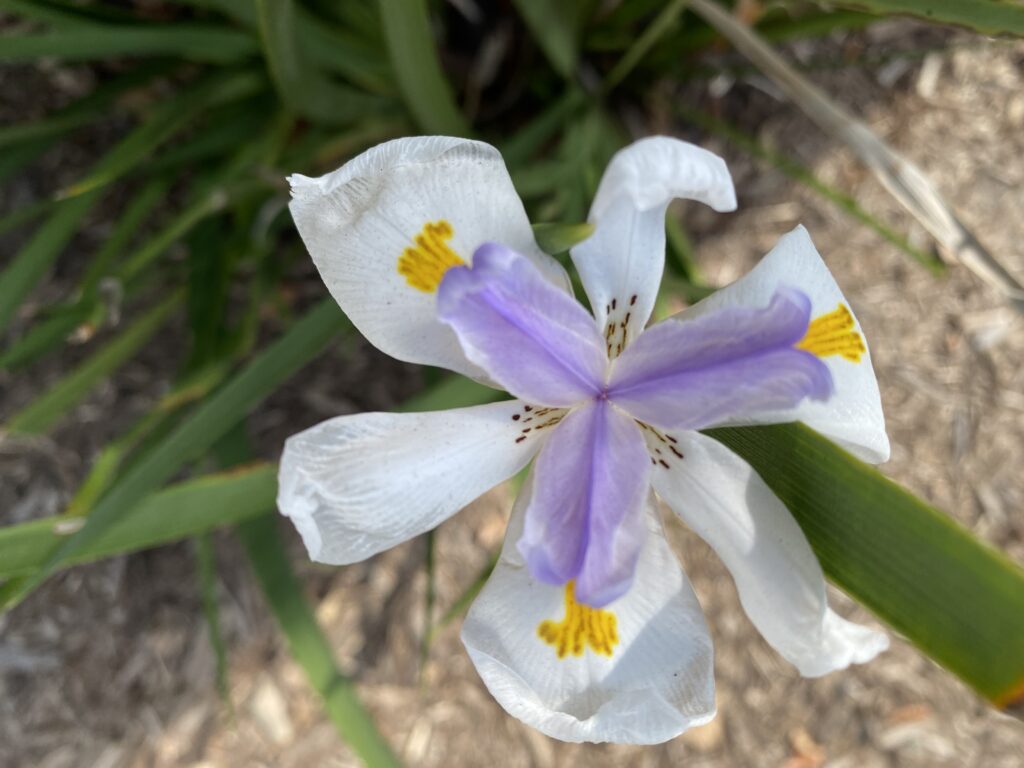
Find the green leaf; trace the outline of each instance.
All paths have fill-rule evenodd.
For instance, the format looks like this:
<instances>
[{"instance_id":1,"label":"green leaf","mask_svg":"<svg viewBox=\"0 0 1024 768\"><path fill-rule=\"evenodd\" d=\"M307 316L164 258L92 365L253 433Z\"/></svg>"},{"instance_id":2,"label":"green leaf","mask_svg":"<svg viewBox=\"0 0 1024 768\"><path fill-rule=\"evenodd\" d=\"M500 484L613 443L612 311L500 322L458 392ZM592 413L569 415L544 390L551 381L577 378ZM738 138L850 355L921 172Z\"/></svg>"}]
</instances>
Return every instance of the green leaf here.
<instances>
[{"instance_id":1,"label":"green leaf","mask_svg":"<svg viewBox=\"0 0 1024 768\"><path fill-rule=\"evenodd\" d=\"M880 15L905 14L915 16L929 21L953 24L969 28L981 33L994 35L1005 34L1024 36L1024 4L1003 0L829 0L829 6L850 8Z\"/></svg>"},{"instance_id":2,"label":"green leaf","mask_svg":"<svg viewBox=\"0 0 1024 768\"><path fill-rule=\"evenodd\" d=\"M514 0L514 4L541 49L557 73L567 79L573 78L576 66L579 46L575 3L567 2L552 3L545 0Z\"/></svg>"},{"instance_id":3,"label":"green leaf","mask_svg":"<svg viewBox=\"0 0 1024 768\"><path fill-rule=\"evenodd\" d=\"M652 22L645 27L642 33L638 36L607 77L604 86L605 90L609 90L621 83L658 41L670 33L679 22L686 5L686 0L671 0L659 13Z\"/></svg>"},{"instance_id":4,"label":"green leaf","mask_svg":"<svg viewBox=\"0 0 1024 768\"><path fill-rule=\"evenodd\" d=\"M63 378L54 386L11 417L3 428L14 434L44 434L69 410L77 404L101 381L122 365L150 340L168 318L182 303L183 293L179 289L132 323L117 336Z\"/></svg>"},{"instance_id":5,"label":"green leaf","mask_svg":"<svg viewBox=\"0 0 1024 768\"><path fill-rule=\"evenodd\" d=\"M551 255L556 255L567 251L574 246L582 242L591 236L595 229L595 224L588 222L573 224L542 223L532 225L534 236L539 247L545 252Z\"/></svg>"},{"instance_id":6,"label":"green leaf","mask_svg":"<svg viewBox=\"0 0 1024 768\"><path fill-rule=\"evenodd\" d=\"M115 8L108 4L90 3L79 3L74 0L0 0L0 9L30 19L41 22L54 29L80 29L84 27L94 27L111 23L134 22L136 18L128 9Z\"/></svg>"},{"instance_id":7,"label":"green leaf","mask_svg":"<svg viewBox=\"0 0 1024 768\"><path fill-rule=\"evenodd\" d=\"M708 430L711 435L749 462L794 515L807 536L828 578L995 704L1006 705L1024 692L1024 571L949 518L802 424Z\"/></svg>"},{"instance_id":8,"label":"green leaf","mask_svg":"<svg viewBox=\"0 0 1024 768\"><path fill-rule=\"evenodd\" d=\"M42 34L22 35L8 34L3 37L3 44L0 48L0 62L25 62L47 57L68 61L104 60L119 56L169 56L203 62L222 64L233 63L258 54L259 49L250 35L226 27L163 23L149 26L121 25L100 25L69 29L60 29Z\"/></svg>"},{"instance_id":9,"label":"green leaf","mask_svg":"<svg viewBox=\"0 0 1024 768\"><path fill-rule=\"evenodd\" d=\"M269 121L279 113L277 100L269 90L260 92L249 98L208 111L202 116L203 126L194 132L189 132L187 139L176 141L171 144L145 166L147 173L157 173L167 170L178 171L196 168L197 163L202 167L211 162L219 162L228 156L241 150L246 144L255 143Z\"/></svg>"},{"instance_id":10,"label":"green leaf","mask_svg":"<svg viewBox=\"0 0 1024 768\"><path fill-rule=\"evenodd\" d=\"M45 137L14 145L0 152L0 183L15 175L18 171L32 163L52 145L53 141L52 137Z\"/></svg>"},{"instance_id":11,"label":"green leaf","mask_svg":"<svg viewBox=\"0 0 1024 768\"><path fill-rule=\"evenodd\" d=\"M466 137L470 132L470 126L456 105L451 88L442 71L434 42L425 0L378 0L386 41L400 91L409 110L420 127L427 133Z\"/></svg>"},{"instance_id":12,"label":"green leaf","mask_svg":"<svg viewBox=\"0 0 1024 768\"><path fill-rule=\"evenodd\" d=\"M256 0L261 38L266 59L280 98L292 112L319 120L350 120L359 116L359 104L352 105L350 101L364 99L366 94L350 91L344 96L330 93L334 86L308 61L306 49L298 32L296 0ZM336 115L338 109L343 110Z\"/></svg>"},{"instance_id":13,"label":"green leaf","mask_svg":"<svg viewBox=\"0 0 1024 768\"><path fill-rule=\"evenodd\" d=\"M29 122L0 127L0 148L4 148L24 142L47 138L65 133L90 122L96 118L96 113L85 110L80 110L73 112L67 112L50 117L44 118Z\"/></svg>"},{"instance_id":14,"label":"green leaf","mask_svg":"<svg viewBox=\"0 0 1024 768\"><path fill-rule=\"evenodd\" d=\"M310 683L323 700L325 710L344 741L369 768L396 768L400 765L359 700L354 684L336 666L330 645L318 625L283 549L277 519L271 515L250 520L237 528L268 603L284 634L291 654L303 669Z\"/></svg>"},{"instance_id":15,"label":"green leaf","mask_svg":"<svg viewBox=\"0 0 1024 768\"><path fill-rule=\"evenodd\" d=\"M145 454L147 440L153 440L167 434L177 418L180 410L205 396L224 380L228 372L228 361L224 360L198 371L186 377L161 399L125 433L106 445L96 458L89 471L65 509L65 516L86 516L111 486L119 479L125 468Z\"/></svg>"},{"instance_id":16,"label":"green leaf","mask_svg":"<svg viewBox=\"0 0 1024 768\"><path fill-rule=\"evenodd\" d=\"M695 257L695 253L693 245L687 233L676 216L671 213L666 214L666 233L667 253L671 258L666 262L671 270L690 283L703 283Z\"/></svg>"},{"instance_id":17,"label":"green leaf","mask_svg":"<svg viewBox=\"0 0 1024 768\"><path fill-rule=\"evenodd\" d=\"M123 99L125 93L134 89L146 89L158 78L168 72L170 68L166 62L154 61L134 68L123 75L103 82L90 92L67 107L41 119L0 128L0 145L5 151L0 154L0 181L12 175L15 171L31 162L65 134L83 125L108 117L117 109L116 100Z\"/></svg>"},{"instance_id":18,"label":"green leaf","mask_svg":"<svg viewBox=\"0 0 1024 768\"><path fill-rule=\"evenodd\" d=\"M223 435L282 383L322 350L336 333L348 325L333 299L327 298L320 303L179 424L170 434L121 475L118 482L92 509L83 528L61 545L38 571L25 579L14 594L8 595L8 607L20 600L48 576L92 547L111 527L127 517L135 505L188 464L198 459Z\"/></svg>"},{"instance_id":19,"label":"green leaf","mask_svg":"<svg viewBox=\"0 0 1024 768\"><path fill-rule=\"evenodd\" d=\"M78 289L79 298L75 301L56 308L44 319L35 321L30 330L0 354L0 370L11 370L25 366L63 342L77 328L90 319L94 320L101 311L96 290L101 280L107 275L111 262L120 255L153 208L166 199L168 183L165 179L155 179L144 186L131 200L119 216L113 230L90 261ZM64 201L42 201L49 207L67 205Z\"/></svg>"},{"instance_id":20,"label":"green leaf","mask_svg":"<svg viewBox=\"0 0 1024 768\"><path fill-rule=\"evenodd\" d=\"M0 218L0 235L17 229L39 218L44 214L52 210L57 201L44 199L15 209Z\"/></svg>"},{"instance_id":21,"label":"green leaf","mask_svg":"<svg viewBox=\"0 0 1024 768\"><path fill-rule=\"evenodd\" d=\"M259 464L183 482L148 496L135 505L129 514L62 563L62 567L83 563L172 542L273 511L275 507L276 466ZM36 572L47 560L86 521L79 517L58 516L0 528L0 579L25 576Z\"/></svg>"},{"instance_id":22,"label":"green leaf","mask_svg":"<svg viewBox=\"0 0 1024 768\"><path fill-rule=\"evenodd\" d=\"M254 29L258 26L257 11L252 0L178 0L181 2L199 8L221 14L244 27Z\"/></svg>"},{"instance_id":23,"label":"green leaf","mask_svg":"<svg viewBox=\"0 0 1024 768\"><path fill-rule=\"evenodd\" d=\"M67 244L90 209L97 201L100 195L96 190L88 194L58 203L51 215L9 265L0 275L0 330L6 326L28 294L39 282Z\"/></svg>"},{"instance_id":24,"label":"green leaf","mask_svg":"<svg viewBox=\"0 0 1024 768\"><path fill-rule=\"evenodd\" d=\"M537 160L524 165L512 173L512 180L519 197L525 201L548 198L554 193L577 182L578 163L560 157L551 159Z\"/></svg>"},{"instance_id":25,"label":"green leaf","mask_svg":"<svg viewBox=\"0 0 1024 768\"><path fill-rule=\"evenodd\" d=\"M73 12L28 0L0 0L0 11L17 15L22 18L45 23L54 28L74 28L90 24L89 20Z\"/></svg>"},{"instance_id":26,"label":"green leaf","mask_svg":"<svg viewBox=\"0 0 1024 768\"><path fill-rule=\"evenodd\" d=\"M168 179L157 178L149 181L139 190L132 197L118 216L113 229L90 261L79 287L80 294L84 297L91 297L103 278L107 276L113 263L126 251L134 237L153 211L162 203L166 201L170 184Z\"/></svg>"},{"instance_id":27,"label":"green leaf","mask_svg":"<svg viewBox=\"0 0 1024 768\"><path fill-rule=\"evenodd\" d=\"M437 384L411 397L395 409L400 412L428 412L481 404L503 400L509 397L504 391L488 387L472 380L461 376L446 376Z\"/></svg>"},{"instance_id":28,"label":"green leaf","mask_svg":"<svg viewBox=\"0 0 1024 768\"><path fill-rule=\"evenodd\" d=\"M324 22L301 5L296 8L299 35L311 61L325 70L336 74L370 92L392 94L396 93L396 85L393 71L380 35L362 36L357 32Z\"/></svg>"},{"instance_id":29,"label":"green leaf","mask_svg":"<svg viewBox=\"0 0 1024 768\"><path fill-rule=\"evenodd\" d=\"M151 237L126 256L116 270L116 275L123 281L127 283L138 277L166 250L186 235L198 224L207 218L224 210L228 204L252 188L251 183L243 182L224 186L212 185L202 185L195 197L167 223Z\"/></svg>"},{"instance_id":30,"label":"green leaf","mask_svg":"<svg viewBox=\"0 0 1024 768\"><path fill-rule=\"evenodd\" d=\"M162 102L153 109L144 122L123 139L95 165L86 177L59 193L59 197L73 197L111 183L143 163L160 146L212 107L244 98L258 92L264 85L264 79L258 74L243 71L222 73L206 78L190 88L186 88L172 98Z\"/></svg>"},{"instance_id":31,"label":"green leaf","mask_svg":"<svg viewBox=\"0 0 1024 768\"><path fill-rule=\"evenodd\" d=\"M544 146L543 145L557 134L560 129L584 107L589 103L587 95L579 88L571 87L559 98L552 101L548 107L512 135L504 138L498 145L505 161L510 168L514 168L524 163Z\"/></svg>"},{"instance_id":32,"label":"green leaf","mask_svg":"<svg viewBox=\"0 0 1024 768\"><path fill-rule=\"evenodd\" d=\"M72 305L62 307L52 315L33 324L30 330L0 353L0 370L13 371L28 365L66 341L69 336L83 323L88 319L93 310L92 302L78 302Z\"/></svg>"}]
</instances>

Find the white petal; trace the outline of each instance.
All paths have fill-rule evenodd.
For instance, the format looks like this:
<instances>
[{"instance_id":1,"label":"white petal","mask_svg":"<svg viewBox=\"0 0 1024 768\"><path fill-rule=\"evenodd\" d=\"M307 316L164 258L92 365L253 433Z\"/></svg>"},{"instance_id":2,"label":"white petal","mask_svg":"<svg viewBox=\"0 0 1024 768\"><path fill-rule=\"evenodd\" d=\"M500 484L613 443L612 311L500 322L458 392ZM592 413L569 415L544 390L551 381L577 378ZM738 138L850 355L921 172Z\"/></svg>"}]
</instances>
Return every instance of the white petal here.
<instances>
[{"instance_id":1,"label":"white petal","mask_svg":"<svg viewBox=\"0 0 1024 768\"><path fill-rule=\"evenodd\" d=\"M588 220L596 225L594 235L572 249L572 257L587 293L599 327L609 340L610 352L614 355L642 330L651 314L663 272L665 251L665 211L673 198L698 200L721 212L735 210L736 200L731 178L723 160L712 153L688 143L668 137L657 136L640 140L621 150L613 157L601 181Z\"/></svg>"},{"instance_id":2,"label":"white petal","mask_svg":"<svg viewBox=\"0 0 1024 768\"><path fill-rule=\"evenodd\" d=\"M367 151L333 172L317 179L296 175L289 177L292 188L291 214L328 289L362 334L385 353L404 361L440 366L481 379L480 372L466 360L451 330L436 320L435 292L415 288L398 269L399 260L428 223L449 222L452 234L446 245L465 263L471 263L474 250L484 242L497 241L532 259L556 285L569 286L564 269L537 248L527 216L498 151L485 143L446 137L419 137L390 141Z\"/></svg>"},{"instance_id":3,"label":"white petal","mask_svg":"<svg viewBox=\"0 0 1024 768\"><path fill-rule=\"evenodd\" d=\"M518 400L454 410L411 414L366 413L334 418L288 438L280 464L278 507L297 526L312 559L334 565L360 561L437 526L486 491L519 471L539 448L546 431L522 434L523 405Z\"/></svg>"},{"instance_id":4,"label":"white petal","mask_svg":"<svg viewBox=\"0 0 1024 768\"><path fill-rule=\"evenodd\" d=\"M806 539L791 514L747 463L713 439L693 432L678 433L676 446L683 456L654 471L653 488L678 516L713 548L732 573L744 610L767 641L805 676L814 677L857 663L867 662L889 646L886 635L842 619L828 607L824 578L819 564Z\"/></svg>"},{"instance_id":5,"label":"white petal","mask_svg":"<svg viewBox=\"0 0 1024 768\"><path fill-rule=\"evenodd\" d=\"M773 423L801 421L839 444L863 460L878 463L888 460L890 449L886 433L877 380L871 362L870 352L866 350L860 361L855 363L838 356L821 357L832 373L836 393L826 401L805 401L797 409L775 413L766 413L747 423ZM674 317L683 320L726 306L766 306L779 285L791 285L806 293L811 298L813 318L832 312L840 305L849 306L831 274L815 248L805 228L800 225L782 238L763 260L745 276ZM855 329L864 338L864 333L854 316Z\"/></svg>"},{"instance_id":6,"label":"white petal","mask_svg":"<svg viewBox=\"0 0 1024 768\"><path fill-rule=\"evenodd\" d=\"M581 655L558 658L555 648L540 637L537 630L543 621L560 621L565 615L565 588L533 581L515 546L529 494L529 484L517 500L501 560L465 619L461 637L488 690L509 713L551 737L572 742L661 743L692 727L708 722L715 715L712 646L700 606L664 537L652 493L647 505L649 534L631 591L605 608L615 614L619 641L608 658L588 648Z\"/></svg>"}]
</instances>

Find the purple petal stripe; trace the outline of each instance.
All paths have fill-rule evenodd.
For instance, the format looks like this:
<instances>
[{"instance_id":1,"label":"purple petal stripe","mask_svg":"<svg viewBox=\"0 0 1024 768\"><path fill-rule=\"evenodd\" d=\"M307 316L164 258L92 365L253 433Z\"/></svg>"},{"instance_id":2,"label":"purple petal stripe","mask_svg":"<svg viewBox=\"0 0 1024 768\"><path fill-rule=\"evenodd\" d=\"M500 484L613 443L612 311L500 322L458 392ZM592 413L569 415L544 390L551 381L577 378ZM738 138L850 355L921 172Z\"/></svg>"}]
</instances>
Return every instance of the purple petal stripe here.
<instances>
[{"instance_id":1,"label":"purple petal stripe","mask_svg":"<svg viewBox=\"0 0 1024 768\"><path fill-rule=\"evenodd\" d=\"M454 267L447 272L438 290L438 317L454 330L468 358L514 395L531 403L548 406L565 407L599 394L603 387L607 363L605 347L592 318L578 302L546 280L530 261L504 246L487 242L475 251L472 267Z\"/></svg>"},{"instance_id":2,"label":"purple petal stripe","mask_svg":"<svg viewBox=\"0 0 1024 768\"><path fill-rule=\"evenodd\" d=\"M796 288L778 288L766 308L727 307L692 320L666 321L647 330L615 361L607 394L613 402L639 420L664 429L700 429L750 417L762 412L794 408L806 397L822 401L830 396L834 386L827 366L814 355L792 347L804 337L810 318L810 299Z\"/></svg>"},{"instance_id":3,"label":"purple petal stripe","mask_svg":"<svg viewBox=\"0 0 1024 768\"><path fill-rule=\"evenodd\" d=\"M536 462L533 495L525 513L524 531L517 545L535 579L546 583L561 584L576 578L575 592L578 600L591 606L605 606L628 591L647 532L643 514L643 503L649 487L650 460L642 433L634 421L604 400L595 400L571 412L548 438Z\"/></svg>"}]
</instances>

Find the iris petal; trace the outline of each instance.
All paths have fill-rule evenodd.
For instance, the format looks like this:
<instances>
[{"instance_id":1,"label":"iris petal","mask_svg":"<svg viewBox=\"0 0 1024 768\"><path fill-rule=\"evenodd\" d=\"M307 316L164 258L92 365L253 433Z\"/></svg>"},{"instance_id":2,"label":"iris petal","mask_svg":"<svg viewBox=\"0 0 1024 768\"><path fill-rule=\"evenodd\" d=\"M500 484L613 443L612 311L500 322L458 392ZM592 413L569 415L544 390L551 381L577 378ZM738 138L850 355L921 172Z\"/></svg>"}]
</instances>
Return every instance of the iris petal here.
<instances>
[{"instance_id":1,"label":"iris petal","mask_svg":"<svg viewBox=\"0 0 1024 768\"><path fill-rule=\"evenodd\" d=\"M438 317L454 330L467 357L511 393L531 403L555 407L568 406L599 393L603 386L607 361L603 341L594 326L592 318L580 304L547 281L533 264L512 250L489 242L474 253L472 267L454 267L445 276L438 291Z\"/></svg>"},{"instance_id":2,"label":"iris petal","mask_svg":"<svg viewBox=\"0 0 1024 768\"><path fill-rule=\"evenodd\" d=\"M593 606L604 606L628 591L647 532L641 509L649 486L650 462L642 434L634 421L604 400L596 400L570 413L549 437L537 458L535 491L526 512L524 532L517 545L535 579L551 584L561 584L575 578L578 601Z\"/></svg>"},{"instance_id":3,"label":"iris petal","mask_svg":"<svg viewBox=\"0 0 1024 768\"><path fill-rule=\"evenodd\" d=\"M568 287L570 281L559 263L537 249L528 219L498 150L484 143L449 137L412 137L385 142L361 154L330 174L316 179L298 175L288 177L292 188L291 215L329 291L360 332L377 348L399 360L443 367L481 380L481 372L467 360L450 330L437 321L435 294L409 268L406 255L431 228L444 228L446 247L454 257L468 263L474 250L487 240L500 240L532 260L554 285Z\"/></svg>"},{"instance_id":4,"label":"iris petal","mask_svg":"<svg viewBox=\"0 0 1024 768\"><path fill-rule=\"evenodd\" d=\"M792 288L778 288L766 308L728 307L688 321L667 321L650 328L631 345L616 362L609 384L609 398L639 420L664 429L702 429L762 412L793 408L806 398L824 400L832 393L832 380L827 366L814 355L794 348L807 331L811 303L805 294Z\"/></svg>"},{"instance_id":5,"label":"iris petal","mask_svg":"<svg viewBox=\"0 0 1024 768\"><path fill-rule=\"evenodd\" d=\"M358 562L437 526L490 488L515 474L532 459L547 432L534 430L524 434L521 425L524 403L510 401L467 408L423 413L363 413L333 418L289 437L280 463L278 505L299 531L313 560L336 565Z\"/></svg>"},{"instance_id":6,"label":"iris petal","mask_svg":"<svg viewBox=\"0 0 1024 768\"><path fill-rule=\"evenodd\" d=\"M654 136L640 140L617 152L603 175L588 217L596 227L594 234L571 250L572 258L588 296L599 328L607 338L610 356L615 356L643 331L653 309L663 271L665 252L665 212L674 198L697 200L720 212L736 209L736 199L731 178L724 161L713 153L677 139L663 136Z\"/></svg>"},{"instance_id":7,"label":"iris petal","mask_svg":"<svg viewBox=\"0 0 1024 768\"><path fill-rule=\"evenodd\" d=\"M798 419L863 460L874 463L886 461L890 453L878 385L872 365L870 352L865 352L858 364L837 356L824 358L822 362L829 368L835 387L835 393L825 401L805 400L793 411L759 413L741 423L776 423ZM840 290L805 229L801 226L781 238L768 255L748 274L676 316L682 323L728 307L757 307L766 304L781 283L797 283L811 300L812 320L834 311L838 305L852 307ZM855 330L865 336L854 316Z\"/></svg>"}]
</instances>

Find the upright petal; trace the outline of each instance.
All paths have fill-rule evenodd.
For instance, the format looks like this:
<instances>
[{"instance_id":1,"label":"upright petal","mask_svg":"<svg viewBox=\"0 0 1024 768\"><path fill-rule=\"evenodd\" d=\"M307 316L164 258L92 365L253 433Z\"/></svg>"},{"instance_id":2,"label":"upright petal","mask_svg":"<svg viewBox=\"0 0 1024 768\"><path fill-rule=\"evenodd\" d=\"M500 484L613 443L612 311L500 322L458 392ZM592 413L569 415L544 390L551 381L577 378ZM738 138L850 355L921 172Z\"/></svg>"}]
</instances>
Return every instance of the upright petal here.
<instances>
[{"instance_id":1,"label":"upright petal","mask_svg":"<svg viewBox=\"0 0 1024 768\"><path fill-rule=\"evenodd\" d=\"M511 393L529 402L556 407L567 406L598 394L603 387L607 361L603 346L589 315L575 299L552 286L529 261L503 245L488 243L476 251L472 268L460 267L450 270L442 282L438 296L438 317L453 329L468 359Z\"/></svg>"},{"instance_id":2,"label":"upright petal","mask_svg":"<svg viewBox=\"0 0 1024 768\"><path fill-rule=\"evenodd\" d=\"M578 600L597 607L615 600L629 589L646 533L642 508L649 486L650 464L642 434L635 423L604 400L595 401L571 412L551 434L536 463L536 486L526 513L524 531L518 545L534 578L558 586L575 579Z\"/></svg>"},{"instance_id":3,"label":"upright petal","mask_svg":"<svg viewBox=\"0 0 1024 768\"><path fill-rule=\"evenodd\" d=\"M518 472L539 448L546 430L523 432L524 405L516 400L449 411L403 414L365 413L331 419L287 439L280 465L278 507L296 525L313 560L333 564L358 562L435 527L484 492Z\"/></svg>"},{"instance_id":4,"label":"upright petal","mask_svg":"<svg viewBox=\"0 0 1024 768\"><path fill-rule=\"evenodd\" d=\"M299 175L291 176L293 219L328 289L359 330L379 349L400 360L440 366L479 378L480 372L466 361L452 332L436 320L434 293L446 269L455 264L469 263L476 248L485 241L502 241L530 258L556 285L569 286L563 269L536 247L526 214L498 151L485 143L445 137L418 137L391 141L369 150L328 175L315 179Z\"/></svg>"},{"instance_id":5,"label":"upright petal","mask_svg":"<svg viewBox=\"0 0 1024 768\"><path fill-rule=\"evenodd\" d=\"M692 320L663 322L645 331L615 362L609 382L609 398L639 420L664 429L698 429L782 409L792 409L807 397L822 400L832 393L829 370L817 356L794 347L807 333L810 309L810 299L795 289L779 288L764 308L727 307Z\"/></svg>"},{"instance_id":6,"label":"upright petal","mask_svg":"<svg viewBox=\"0 0 1024 768\"><path fill-rule=\"evenodd\" d=\"M735 210L736 200L731 178L723 160L706 150L673 138L657 136L640 140L618 152L605 171L590 211L589 221L597 225L594 234L572 250L572 257L587 293L601 332L605 337L610 356L616 356L643 329L652 311L663 271L665 246L665 214L668 204L675 198L698 200L719 211Z\"/></svg>"},{"instance_id":7,"label":"upright petal","mask_svg":"<svg viewBox=\"0 0 1024 768\"><path fill-rule=\"evenodd\" d=\"M655 470L652 480L655 490L682 519L715 550L732 574L745 612L768 642L805 676L813 677L870 660L889 646L886 635L842 619L828 607L824 580L818 561L793 517L750 466L718 442L701 434L682 432L673 438L681 459Z\"/></svg>"},{"instance_id":8,"label":"upright petal","mask_svg":"<svg viewBox=\"0 0 1024 768\"><path fill-rule=\"evenodd\" d=\"M461 637L488 690L510 714L553 738L574 742L661 743L711 719L715 714L712 646L699 604L664 537L653 496L648 494L642 517L648 533L632 589L602 610L578 605L569 587L553 586L533 580L515 545L531 495L528 483L515 506L501 559L465 620Z\"/></svg>"},{"instance_id":9,"label":"upright petal","mask_svg":"<svg viewBox=\"0 0 1024 768\"><path fill-rule=\"evenodd\" d=\"M782 284L798 285L810 298L812 327L818 324L825 333L809 340L807 347L815 350L830 372L835 393L826 401L804 400L795 409L762 413L736 423L775 423L799 420L836 442L863 460L875 463L886 461L889 455L889 443L886 433L878 386L863 332L834 279L816 250L806 230L801 225L783 237L765 258L747 275L675 317L682 320L698 317L728 307L762 307ZM845 356L844 339L854 343Z\"/></svg>"}]
</instances>

